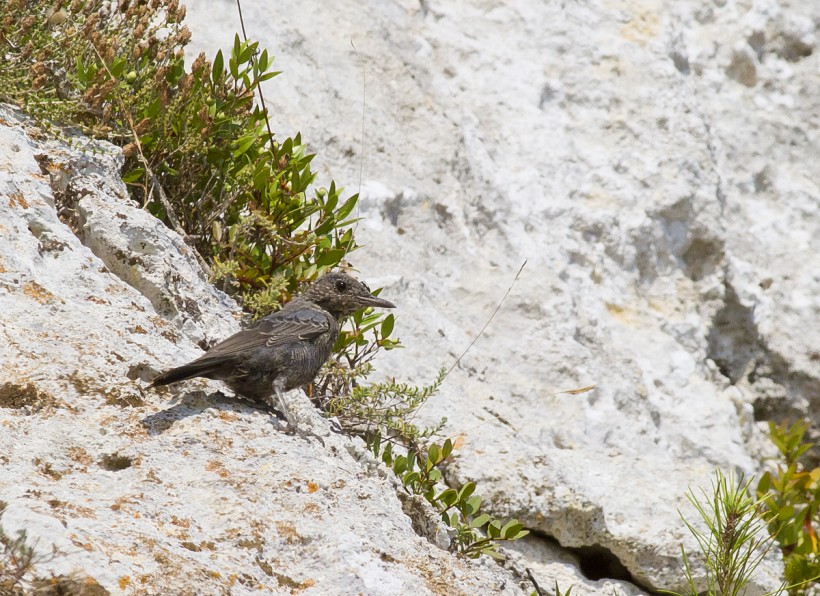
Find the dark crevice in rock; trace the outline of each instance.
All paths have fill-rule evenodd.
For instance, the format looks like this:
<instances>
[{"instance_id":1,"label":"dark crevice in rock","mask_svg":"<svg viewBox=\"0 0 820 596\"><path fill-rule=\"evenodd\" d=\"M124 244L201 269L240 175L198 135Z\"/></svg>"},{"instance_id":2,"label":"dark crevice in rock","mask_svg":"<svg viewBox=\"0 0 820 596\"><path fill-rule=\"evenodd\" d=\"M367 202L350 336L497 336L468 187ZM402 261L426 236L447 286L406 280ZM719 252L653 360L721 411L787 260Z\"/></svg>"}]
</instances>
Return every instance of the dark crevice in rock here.
<instances>
[{"instance_id":1,"label":"dark crevice in rock","mask_svg":"<svg viewBox=\"0 0 820 596\"><path fill-rule=\"evenodd\" d=\"M716 272L724 257L723 242L715 238L694 238L689 244L682 256L683 261L685 265L685 272L687 276L694 281L699 281Z\"/></svg>"},{"instance_id":2,"label":"dark crevice in rock","mask_svg":"<svg viewBox=\"0 0 820 596\"><path fill-rule=\"evenodd\" d=\"M770 350L765 341L759 334L754 318L753 308L742 304L734 288L728 282L725 287L724 306L715 314L708 338L708 358L714 361L723 375L732 384L744 383L754 394L753 404L755 420L791 423L805 416L809 412L811 427L807 440L816 442L820 436L817 429L820 425L820 379L800 371L793 370L789 361L780 353ZM816 450L805 455L804 462L812 467L820 463L820 455Z\"/></svg>"},{"instance_id":3,"label":"dark crevice in rock","mask_svg":"<svg viewBox=\"0 0 820 596\"><path fill-rule=\"evenodd\" d=\"M690 64L688 57L685 53L677 50L674 50L669 53L669 56L673 62L674 66L680 73L685 75L689 75L691 71Z\"/></svg>"},{"instance_id":4,"label":"dark crevice in rock","mask_svg":"<svg viewBox=\"0 0 820 596\"><path fill-rule=\"evenodd\" d=\"M721 152L715 137L710 120L704 112L699 112L704 131L706 134L707 148L715 179L715 198L720 208L721 217L724 214L726 205L726 193L724 187L724 181L722 173L720 154ZM725 229L725 223L721 221L720 224L721 229Z\"/></svg>"},{"instance_id":5,"label":"dark crevice in rock","mask_svg":"<svg viewBox=\"0 0 820 596\"><path fill-rule=\"evenodd\" d=\"M634 583L631 573L609 549L599 545L586 546L568 550L575 553L579 559L579 568L586 578L595 581L603 579L614 579Z\"/></svg>"},{"instance_id":6,"label":"dark crevice in rock","mask_svg":"<svg viewBox=\"0 0 820 596\"><path fill-rule=\"evenodd\" d=\"M569 547L561 545L559 541L547 533L537 530L531 530L531 536L562 550L571 555L582 574L587 579L593 581L608 579L630 583L645 592L652 595L661 593L635 579L629 570L611 550L598 544L578 547Z\"/></svg>"},{"instance_id":7,"label":"dark crevice in rock","mask_svg":"<svg viewBox=\"0 0 820 596\"><path fill-rule=\"evenodd\" d=\"M402 213L404 205L403 204L404 197L403 193L399 193L391 199L385 200L382 211L382 217L390 222L394 227L398 226L399 217Z\"/></svg>"},{"instance_id":8,"label":"dark crevice in rock","mask_svg":"<svg viewBox=\"0 0 820 596\"><path fill-rule=\"evenodd\" d=\"M741 303L733 287L727 284L723 306L715 315L708 337L708 357L714 361L723 375L733 384L746 376L749 366L759 351L758 334L754 322L752 309L745 306Z\"/></svg>"},{"instance_id":9,"label":"dark crevice in rock","mask_svg":"<svg viewBox=\"0 0 820 596\"><path fill-rule=\"evenodd\" d=\"M820 379L800 371L794 371L787 360L779 353L769 351L763 344L762 349L763 358L750 373L748 380L757 394L753 405L755 420L790 424L802 418L810 424L805 440L816 445L804 454L800 461L809 469L820 466L820 449L816 446L820 441Z\"/></svg>"},{"instance_id":10,"label":"dark crevice in rock","mask_svg":"<svg viewBox=\"0 0 820 596\"><path fill-rule=\"evenodd\" d=\"M54 197L57 214L60 220L65 224L83 244L87 244L83 236L82 223L79 216L77 207L80 201L90 191L77 185L75 181L93 173L103 176L107 176L111 174L104 166L95 162L93 157L66 155L55 157L52 153L44 152L34 156L40 168L41 172L49 178L49 183Z\"/></svg>"},{"instance_id":11,"label":"dark crevice in rock","mask_svg":"<svg viewBox=\"0 0 820 596\"><path fill-rule=\"evenodd\" d=\"M697 222L697 215L690 200L684 199L651 215L651 227L641 229L634 242L637 250L636 263L641 279L649 281L666 274L670 269L679 269L690 279L696 282L718 273L725 259L724 240L718 236L718 231L704 227Z\"/></svg>"}]
</instances>

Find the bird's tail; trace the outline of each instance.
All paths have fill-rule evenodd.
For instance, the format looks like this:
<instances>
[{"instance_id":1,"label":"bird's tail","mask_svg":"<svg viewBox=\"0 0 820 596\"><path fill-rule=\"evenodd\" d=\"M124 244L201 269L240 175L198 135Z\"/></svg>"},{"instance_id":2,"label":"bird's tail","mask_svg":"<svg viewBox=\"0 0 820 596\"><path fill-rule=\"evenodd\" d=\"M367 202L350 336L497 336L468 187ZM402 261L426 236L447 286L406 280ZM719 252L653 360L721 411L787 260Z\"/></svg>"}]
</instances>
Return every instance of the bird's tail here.
<instances>
[{"instance_id":1,"label":"bird's tail","mask_svg":"<svg viewBox=\"0 0 820 596\"><path fill-rule=\"evenodd\" d=\"M196 377L206 376L215 369L215 364L213 361L203 360L198 360L188 364L175 368L169 370L157 376L148 387L157 387Z\"/></svg>"}]
</instances>

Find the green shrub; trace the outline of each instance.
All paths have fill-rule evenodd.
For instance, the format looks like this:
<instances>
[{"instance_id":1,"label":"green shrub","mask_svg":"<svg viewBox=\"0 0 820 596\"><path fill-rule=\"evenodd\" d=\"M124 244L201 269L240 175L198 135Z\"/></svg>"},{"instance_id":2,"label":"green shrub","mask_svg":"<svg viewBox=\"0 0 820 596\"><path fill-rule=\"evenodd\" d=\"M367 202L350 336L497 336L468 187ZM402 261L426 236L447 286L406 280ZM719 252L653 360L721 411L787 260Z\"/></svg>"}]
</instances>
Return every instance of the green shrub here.
<instances>
[{"instance_id":1,"label":"green shrub","mask_svg":"<svg viewBox=\"0 0 820 596\"><path fill-rule=\"evenodd\" d=\"M350 225L358 196L344 198L334 182L309 194L316 175L310 169L311 158L299 136L277 140L267 126L267 114L253 103L260 84L278 74L272 70L272 58L256 44L236 39L229 57L218 52L211 64L200 54L186 70L183 51L191 36L182 22L186 10L175 0L132 1L78 0L70 1L10 0L0 23L0 45L5 61L0 73L0 100L17 104L42 124L75 125L87 134L121 145L126 157L123 177L134 199L179 232L195 247L224 289L240 298L255 317L267 314L296 291L298 286L336 265L356 246Z\"/></svg>"},{"instance_id":2,"label":"green shrub","mask_svg":"<svg viewBox=\"0 0 820 596\"><path fill-rule=\"evenodd\" d=\"M446 422L444 417L433 426L421 427L414 423L417 412L439 389L448 371L442 368L431 385L418 387L390 380L380 383L364 384L372 369L370 362L377 350L401 347L397 341L390 338L394 323L393 314L379 320L366 310L351 317L352 329L341 334L336 347L336 356L325 366L323 380L317 386L316 399L328 414L337 418L346 433L359 436L366 442L368 449L394 473L407 493L423 497L439 514L443 523L452 529L451 550L472 558L484 555L501 558L496 549L500 542L520 539L530 533L516 520L501 521L480 510L482 499L474 494L477 485L471 481L457 488L444 485L442 471L453 450L454 444L449 438L440 444L433 442L432 437L440 432ZM364 334L371 334L372 340L366 342Z\"/></svg>"},{"instance_id":3,"label":"green shrub","mask_svg":"<svg viewBox=\"0 0 820 596\"><path fill-rule=\"evenodd\" d=\"M444 523L455 531L450 549L473 559L483 555L503 559L496 549L499 542L517 540L529 534L516 519L504 521L494 518L481 510L482 498L474 494L477 485L471 481L458 488L442 486L442 466L453 450L453 443L449 438L442 444L429 444L425 450L416 445L409 447L400 455L393 452L393 442L382 443L382 438L377 432L369 435L368 446L373 454L389 467L400 480L407 493L420 495L436 509Z\"/></svg>"},{"instance_id":4,"label":"green shrub","mask_svg":"<svg viewBox=\"0 0 820 596\"><path fill-rule=\"evenodd\" d=\"M451 550L472 558L484 555L501 558L496 549L499 542L520 539L529 533L517 520L501 521L481 511L481 498L474 494L477 486L472 481L456 489L444 484L442 470L453 449L453 443L449 438L439 445L431 440L444 426L446 419L442 418L434 426L420 427L413 422L419 409L438 391L448 371L442 368L431 385L418 387L390 380L380 383L363 384L372 371L371 360L378 350L401 347L398 341L390 338L394 327L394 315L388 315L381 320L369 311L362 311L351 317L352 328L341 334L336 346L336 355L325 367L325 372L314 396L329 415L336 417L346 432L363 438L369 450L395 474L408 494L420 495L438 512L443 522L453 530ZM369 341L365 339L367 333L373 338Z\"/></svg>"},{"instance_id":5,"label":"green shrub","mask_svg":"<svg viewBox=\"0 0 820 596\"><path fill-rule=\"evenodd\" d=\"M764 504L770 532L775 536L784 557L786 577L792 594L797 594L820 580L820 550L817 533L820 526L820 468L805 470L799 459L814 445L804 442L804 436L809 427L800 420L792 425L769 423L770 437L784 458L775 473L765 472L757 485L757 494Z\"/></svg>"}]
</instances>

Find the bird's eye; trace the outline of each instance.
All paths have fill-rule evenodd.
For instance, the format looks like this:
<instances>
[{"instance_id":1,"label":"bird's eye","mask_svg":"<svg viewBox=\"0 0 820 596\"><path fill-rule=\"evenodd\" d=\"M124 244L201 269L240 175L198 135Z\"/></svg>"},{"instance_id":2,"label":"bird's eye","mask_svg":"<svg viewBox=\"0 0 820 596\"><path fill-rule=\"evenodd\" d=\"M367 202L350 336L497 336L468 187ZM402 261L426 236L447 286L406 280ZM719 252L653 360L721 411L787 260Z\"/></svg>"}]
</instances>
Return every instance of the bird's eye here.
<instances>
[{"instance_id":1,"label":"bird's eye","mask_svg":"<svg viewBox=\"0 0 820 596\"><path fill-rule=\"evenodd\" d=\"M346 291L347 287L347 283L342 280L340 280L335 283L335 287L338 292L342 293Z\"/></svg>"}]
</instances>

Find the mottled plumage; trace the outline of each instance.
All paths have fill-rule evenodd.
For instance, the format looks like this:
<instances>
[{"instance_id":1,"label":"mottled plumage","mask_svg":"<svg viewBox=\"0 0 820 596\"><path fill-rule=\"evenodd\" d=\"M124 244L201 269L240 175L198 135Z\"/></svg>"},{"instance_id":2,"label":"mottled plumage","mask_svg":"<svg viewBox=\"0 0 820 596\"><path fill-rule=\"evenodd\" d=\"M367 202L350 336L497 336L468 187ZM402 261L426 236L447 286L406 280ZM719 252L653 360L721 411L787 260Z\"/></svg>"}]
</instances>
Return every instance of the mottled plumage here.
<instances>
[{"instance_id":1,"label":"mottled plumage","mask_svg":"<svg viewBox=\"0 0 820 596\"><path fill-rule=\"evenodd\" d=\"M394 304L372 295L366 285L342 272L331 272L318 279L304 293L287 303L281 310L263 318L250 327L220 342L199 358L187 364L163 373L153 380L151 387L160 386L195 377L203 377L223 381L238 394L279 407L292 427L297 428L290 416L282 393L311 382L329 357L339 333L339 319L364 307L394 308ZM278 403L272 402L275 395Z\"/></svg>"}]
</instances>

